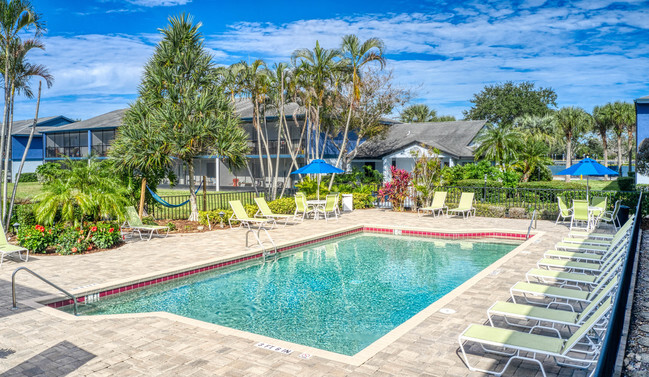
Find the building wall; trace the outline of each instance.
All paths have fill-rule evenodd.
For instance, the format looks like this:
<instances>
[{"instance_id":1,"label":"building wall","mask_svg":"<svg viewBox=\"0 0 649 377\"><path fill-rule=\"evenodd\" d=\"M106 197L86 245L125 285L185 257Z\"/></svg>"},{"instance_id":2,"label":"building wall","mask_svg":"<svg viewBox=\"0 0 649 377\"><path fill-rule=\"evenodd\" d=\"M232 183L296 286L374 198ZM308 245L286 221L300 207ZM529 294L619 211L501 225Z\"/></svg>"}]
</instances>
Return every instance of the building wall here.
<instances>
[{"instance_id":1,"label":"building wall","mask_svg":"<svg viewBox=\"0 0 649 377\"><path fill-rule=\"evenodd\" d=\"M649 103L636 103L637 130L636 141L636 152L643 141L649 142L649 121ZM649 176L643 175L636 172L636 183L641 184L649 184Z\"/></svg>"},{"instance_id":2,"label":"building wall","mask_svg":"<svg viewBox=\"0 0 649 377\"><path fill-rule=\"evenodd\" d=\"M25 163L23 167L22 173L32 173L36 172L37 167L41 165L44 162L41 160L32 160L30 161L25 161ZM12 182L14 180L20 166L20 160L16 161L12 161L11 168L12 173L13 171Z\"/></svg>"},{"instance_id":3,"label":"building wall","mask_svg":"<svg viewBox=\"0 0 649 377\"><path fill-rule=\"evenodd\" d=\"M384 156L382 160L382 171L385 183L391 179L391 166L411 172L414 170L415 158L412 153L418 153L419 156L429 156L428 150L418 145L414 145L395 152L391 154ZM452 157L442 153L438 155L443 166L454 166L457 161Z\"/></svg>"},{"instance_id":4,"label":"building wall","mask_svg":"<svg viewBox=\"0 0 649 377\"><path fill-rule=\"evenodd\" d=\"M12 161L20 161L26 148L28 142L29 136L12 136ZM41 136L33 136L27 156L27 160L40 160L42 163L43 157L43 140Z\"/></svg>"}]
</instances>

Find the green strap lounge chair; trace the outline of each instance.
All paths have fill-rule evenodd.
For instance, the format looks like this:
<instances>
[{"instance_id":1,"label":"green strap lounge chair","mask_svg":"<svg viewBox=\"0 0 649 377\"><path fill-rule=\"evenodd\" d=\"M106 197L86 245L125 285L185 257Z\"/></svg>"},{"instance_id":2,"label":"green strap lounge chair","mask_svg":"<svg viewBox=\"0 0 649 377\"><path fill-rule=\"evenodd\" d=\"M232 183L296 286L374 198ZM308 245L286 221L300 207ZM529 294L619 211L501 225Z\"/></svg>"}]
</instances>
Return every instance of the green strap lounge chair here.
<instances>
[{"instance_id":1,"label":"green strap lounge chair","mask_svg":"<svg viewBox=\"0 0 649 377\"><path fill-rule=\"evenodd\" d=\"M493 316L503 317L507 325L517 327L521 327L534 329L539 328L548 328L555 332L557 325L572 327L579 326L583 324L595 310L599 306L604 303L605 299L610 296L616 286L615 284L607 284L593 300L580 312L576 312L558 309L545 308L533 305L519 304L509 302L499 301L495 303L487 310L487 314L490 325L494 327ZM513 319L518 320L513 322L508 319Z\"/></svg>"},{"instance_id":2,"label":"green strap lounge chair","mask_svg":"<svg viewBox=\"0 0 649 377\"><path fill-rule=\"evenodd\" d=\"M422 214L426 211L430 211L435 218L439 213L440 215L444 214L444 210L448 211L448 207L445 204L446 197L448 192L442 191L438 191L434 193L433 201L430 206L419 208L417 209L418 214Z\"/></svg>"},{"instance_id":3,"label":"green strap lounge chair","mask_svg":"<svg viewBox=\"0 0 649 377\"><path fill-rule=\"evenodd\" d=\"M266 225L270 224L272 229L273 224L272 220L249 217L241 201L237 200L233 200L228 202L233 211L232 216L228 220L230 227L233 228L232 223L232 219L240 222L241 226L246 228L250 230L252 226L256 226L259 228L265 228Z\"/></svg>"},{"instance_id":4,"label":"green strap lounge chair","mask_svg":"<svg viewBox=\"0 0 649 377\"><path fill-rule=\"evenodd\" d=\"M575 260L567 259L547 258L543 258L537 262L537 266L540 270L541 268L552 269L558 269L570 272L576 272L599 273L605 269L611 261L616 261L624 256L624 252L626 244L622 244L619 248L610 253L609 253L599 260L578 261L586 259L583 257L576 257Z\"/></svg>"},{"instance_id":5,"label":"green strap lounge chair","mask_svg":"<svg viewBox=\"0 0 649 377\"><path fill-rule=\"evenodd\" d=\"M285 214L277 214L273 213L265 199L261 197L253 198L258 207L258 211L255 216L260 215L267 219L272 220L275 225L278 220L284 219L284 225L286 225L290 219L295 219L295 215Z\"/></svg>"},{"instance_id":6,"label":"green strap lounge chair","mask_svg":"<svg viewBox=\"0 0 649 377\"><path fill-rule=\"evenodd\" d=\"M589 221L590 219L588 211L588 202L585 200L573 200L572 214L571 219L570 230L572 230L577 224L582 222L586 224L586 230L589 230Z\"/></svg>"},{"instance_id":7,"label":"green strap lounge chair","mask_svg":"<svg viewBox=\"0 0 649 377\"><path fill-rule=\"evenodd\" d=\"M557 196L559 212L557 218L554 225L558 224L560 218L562 222L572 217L572 209L567 206L563 197L559 196Z\"/></svg>"},{"instance_id":8,"label":"green strap lounge chair","mask_svg":"<svg viewBox=\"0 0 649 377\"><path fill-rule=\"evenodd\" d=\"M570 338L564 339L483 325L472 324L463 332L459 335L458 339L462 356L469 370L501 376L515 359L534 362L539 366L543 376L547 377L542 360L554 360L559 365L585 369L597 363L601 346L601 337L590 337L589 335L595 327L601 327L601 323L608 319L613 300L609 298L576 330ZM469 360L465 348L465 343L478 343L485 352L503 355L509 358L501 371L482 369L472 365Z\"/></svg>"},{"instance_id":9,"label":"green strap lounge chair","mask_svg":"<svg viewBox=\"0 0 649 377\"><path fill-rule=\"evenodd\" d=\"M569 238L555 245L556 249L561 250L581 251L599 253L604 253L616 246L616 244L623 241L629 237L631 228L633 222L631 218L617 231L611 240L597 244L598 243L588 243L584 242L580 239L573 239Z\"/></svg>"},{"instance_id":10,"label":"green strap lounge chair","mask_svg":"<svg viewBox=\"0 0 649 377\"><path fill-rule=\"evenodd\" d=\"M169 227L165 226L153 225L147 225L143 224L136 210L133 206L128 206L125 208L126 212L126 222L122 225L121 230L125 229L130 229L131 235L133 232L137 232L142 240L144 239L143 234L144 233L148 232L148 236L147 240L151 239L154 233L160 235L160 231L166 230L165 237L167 237L169 232Z\"/></svg>"},{"instance_id":11,"label":"green strap lounge chair","mask_svg":"<svg viewBox=\"0 0 649 377\"><path fill-rule=\"evenodd\" d=\"M19 259L24 261L28 261L29 255L29 250L20 246L10 244L7 239L4 230L0 224L0 268L2 265L2 263L5 257L14 254L18 254ZM22 252L25 251L25 257L23 260Z\"/></svg>"},{"instance_id":12,"label":"green strap lounge chair","mask_svg":"<svg viewBox=\"0 0 649 377\"><path fill-rule=\"evenodd\" d=\"M591 239L593 240L597 239L602 240L610 240L614 237L615 233L600 233L596 232L578 231L571 231L569 234L569 238L580 239Z\"/></svg>"},{"instance_id":13,"label":"green strap lounge chair","mask_svg":"<svg viewBox=\"0 0 649 377\"><path fill-rule=\"evenodd\" d=\"M467 193L463 192L461 195L460 201L457 208L453 209L448 209L447 214L450 212L457 214L460 213L463 217L465 219L472 215L475 216L475 212L476 210L473 206L474 193Z\"/></svg>"},{"instance_id":14,"label":"green strap lounge chair","mask_svg":"<svg viewBox=\"0 0 649 377\"><path fill-rule=\"evenodd\" d=\"M582 287L589 290L594 289L601 281L609 276L609 271L619 272L623 261L622 257L604 266L601 272L594 274L542 269L535 268L530 270L526 273L526 280L530 283L539 282L548 285L556 285L562 287Z\"/></svg>"},{"instance_id":15,"label":"green strap lounge chair","mask_svg":"<svg viewBox=\"0 0 649 377\"><path fill-rule=\"evenodd\" d=\"M338 219L338 212L337 208L338 204L338 194L330 194L326 196L326 200L324 208L322 211L326 220L329 221L328 220L331 216L332 213L337 221Z\"/></svg>"},{"instance_id":16,"label":"green strap lounge chair","mask_svg":"<svg viewBox=\"0 0 649 377\"><path fill-rule=\"evenodd\" d=\"M294 218L296 219L300 218L300 220L304 220L308 215L313 213L313 210L309 208L306 200L306 196L302 193L298 192L295 196L296 210L294 214Z\"/></svg>"}]
</instances>

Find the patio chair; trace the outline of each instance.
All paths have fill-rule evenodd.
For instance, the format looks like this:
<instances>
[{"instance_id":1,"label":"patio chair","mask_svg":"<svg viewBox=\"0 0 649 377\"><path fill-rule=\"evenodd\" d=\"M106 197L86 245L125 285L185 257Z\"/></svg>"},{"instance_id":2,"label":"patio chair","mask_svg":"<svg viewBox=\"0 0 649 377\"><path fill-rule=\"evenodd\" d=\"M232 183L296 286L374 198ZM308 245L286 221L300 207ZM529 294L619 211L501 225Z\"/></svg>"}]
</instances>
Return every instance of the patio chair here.
<instances>
[{"instance_id":1,"label":"patio chair","mask_svg":"<svg viewBox=\"0 0 649 377\"><path fill-rule=\"evenodd\" d=\"M257 216L261 214L264 218L272 220L276 224L278 219L284 219L284 227L288 223L289 219L294 219L295 217L294 215L284 214L277 214L273 213L265 199L261 197L253 198L258 207L258 212L254 215Z\"/></svg>"},{"instance_id":2,"label":"patio chair","mask_svg":"<svg viewBox=\"0 0 649 377\"><path fill-rule=\"evenodd\" d=\"M614 249L607 253L601 258L599 260L593 259L587 259L586 253L581 253L573 259L560 259L544 257L536 263L538 268L557 269L576 271L598 272L602 271L607 264L611 261L615 261L623 256L627 243L625 242L620 244ZM578 260L587 260L585 261L580 261Z\"/></svg>"},{"instance_id":3,"label":"patio chair","mask_svg":"<svg viewBox=\"0 0 649 377\"><path fill-rule=\"evenodd\" d=\"M607 211L600 217L600 221L611 224L615 230L619 229L621 226L620 222L617 216L620 208L621 202L621 200L619 200L615 202L614 209L611 211Z\"/></svg>"},{"instance_id":4,"label":"patio chair","mask_svg":"<svg viewBox=\"0 0 649 377\"><path fill-rule=\"evenodd\" d=\"M166 229L165 237L167 237L169 232L169 227L165 226L153 225L147 225L143 224L136 210L133 206L126 206L126 219L120 228L121 231L126 228L131 230L131 236L134 232L138 232L141 240L145 239L144 238L142 232L148 232L149 234L147 241L151 239L153 234L155 233L160 236L159 231Z\"/></svg>"},{"instance_id":5,"label":"patio chair","mask_svg":"<svg viewBox=\"0 0 649 377\"><path fill-rule=\"evenodd\" d=\"M240 200L234 200L228 202L233 211L233 213L228 220L231 229L233 228L232 224L232 220L239 221L241 226L246 228L249 230L251 229L251 225L255 225L260 228L261 228L270 223L272 229L272 220L249 217L243 205Z\"/></svg>"},{"instance_id":6,"label":"patio chair","mask_svg":"<svg viewBox=\"0 0 649 377\"><path fill-rule=\"evenodd\" d=\"M326 197L326 202L323 211L322 211L327 222L332 213L337 221L338 219L338 194L328 194ZM327 216L329 213L329 217Z\"/></svg>"},{"instance_id":7,"label":"patio chair","mask_svg":"<svg viewBox=\"0 0 649 377\"><path fill-rule=\"evenodd\" d=\"M304 220L309 214L313 213L313 210L309 209L309 207L306 200L306 196L303 193L299 192L295 194L295 196L296 210L294 214L294 218L297 219L299 214L301 214L301 219L299 220Z\"/></svg>"},{"instance_id":8,"label":"patio chair","mask_svg":"<svg viewBox=\"0 0 649 377\"><path fill-rule=\"evenodd\" d=\"M618 230L611 241L606 244L601 242L599 243L571 242L570 238L567 242L560 242L555 245L556 249L564 250L601 253L604 253L629 236L631 227L633 222L631 218L625 225Z\"/></svg>"},{"instance_id":9,"label":"patio chair","mask_svg":"<svg viewBox=\"0 0 649 377\"><path fill-rule=\"evenodd\" d=\"M27 262L29 257L29 250L20 246L16 245L10 244L7 239L4 230L0 224L0 268L2 265L2 263L5 257L17 253L20 260ZM22 252L25 251L25 259L23 259Z\"/></svg>"},{"instance_id":10,"label":"patio chair","mask_svg":"<svg viewBox=\"0 0 649 377\"><path fill-rule=\"evenodd\" d=\"M623 259L619 258L616 260L610 261L603 267L601 272L593 274L589 273L571 272L533 268L526 273L526 279L528 283L541 282L539 283L557 285L561 287L566 287L570 286L577 287L582 287L591 290L599 284L601 280L608 276L609 271L613 270L618 272L621 267Z\"/></svg>"},{"instance_id":11,"label":"patio chair","mask_svg":"<svg viewBox=\"0 0 649 377\"><path fill-rule=\"evenodd\" d=\"M418 209L418 215L426 211L430 211L433 216L437 217L438 212L440 215L444 214L445 208L448 212L448 208L445 204L445 200L448 192L442 191L436 191L434 194L433 200L430 206L423 207Z\"/></svg>"},{"instance_id":12,"label":"patio chair","mask_svg":"<svg viewBox=\"0 0 649 377\"><path fill-rule=\"evenodd\" d=\"M450 212L457 213L461 213L464 219L465 219L472 215L475 216L475 212L476 210L473 206L474 193L467 193L463 192L461 195L460 201L457 208L453 209L448 209L447 214Z\"/></svg>"},{"instance_id":13,"label":"patio chair","mask_svg":"<svg viewBox=\"0 0 649 377\"><path fill-rule=\"evenodd\" d=\"M590 229L589 224L590 219L589 215L588 206L588 201L584 200L573 200L572 214L571 219L570 230L572 230L576 223L581 222L586 222L586 230Z\"/></svg>"},{"instance_id":14,"label":"patio chair","mask_svg":"<svg viewBox=\"0 0 649 377\"><path fill-rule=\"evenodd\" d=\"M589 335L599 323L607 317L612 306L612 300L609 298L578 328L570 338L564 339L483 325L472 324L463 332L459 335L458 339L462 356L469 370L501 376L514 360L527 360L535 363L539 366L543 376L547 377L542 361L551 356L558 365L585 369L596 363L600 353L602 336L590 337ZM467 342L478 343L484 351L510 357L501 371L481 369L471 365L464 348ZM498 347L498 350L488 347ZM541 360L537 359L537 355L541 357ZM511 352L503 352L508 349ZM596 343L598 339L600 343Z\"/></svg>"},{"instance_id":15,"label":"patio chair","mask_svg":"<svg viewBox=\"0 0 649 377\"><path fill-rule=\"evenodd\" d=\"M555 225L558 224L559 219L561 218L562 222L566 219L571 218L572 216L572 208L568 208L563 197L559 196L557 196L558 203L559 213L555 222Z\"/></svg>"},{"instance_id":16,"label":"patio chair","mask_svg":"<svg viewBox=\"0 0 649 377\"><path fill-rule=\"evenodd\" d=\"M633 222L633 214L625 224L625 225L617 230L615 234L608 234L604 235L608 238L597 237L572 237L564 238L560 244L559 242L560 247L568 247L566 248L583 246L587 249L589 245L600 246L610 246L613 242L617 242L623 237L628 235L631 226ZM599 234L595 233L596 236ZM571 232L571 237L573 234Z\"/></svg>"},{"instance_id":17,"label":"patio chair","mask_svg":"<svg viewBox=\"0 0 649 377\"><path fill-rule=\"evenodd\" d=\"M541 324L549 324L553 331L557 325L569 327L581 326L589 317L594 312L597 307L604 303L605 299L610 296L616 286L615 284L607 284L603 290L580 312L574 312L565 310L546 308L532 305L511 303L511 302L498 301L491 306L487 311L488 320L491 326L494 327L493 317L496 316L502 317L507 325L517 327L521 327L533 329L538 328L549 328ZM508 319L515 319L520 322L512 322ZM527 325L531 322L536 323L533 325ZM521 324L520 320L527 321Z\"/></svg>"}]
</instances>

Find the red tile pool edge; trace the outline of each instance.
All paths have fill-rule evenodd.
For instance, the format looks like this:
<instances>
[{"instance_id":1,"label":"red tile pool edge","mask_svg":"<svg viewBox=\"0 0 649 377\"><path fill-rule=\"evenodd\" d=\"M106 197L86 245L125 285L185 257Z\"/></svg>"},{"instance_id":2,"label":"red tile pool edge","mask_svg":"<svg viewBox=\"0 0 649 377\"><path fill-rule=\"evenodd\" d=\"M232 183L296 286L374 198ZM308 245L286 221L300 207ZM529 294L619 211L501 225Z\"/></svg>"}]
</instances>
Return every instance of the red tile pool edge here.
<instances>
[{"instance_id":1,"label":"red tile pool edge","mask_svg":"<svg viewBox=\"0 0 649 377\"><path fill-rule=\"evenodd\" d=\"M91 295L98 295L100 298L160 283L206 271L244 262L253 259L257 259L263 257L262 253L252 255L243 257L232 260L177 273L132 284L99 292ZM456 233L427 231L409 230L400 230L402 235L409 236L443 238L457 239L480 238L499 238L520 240L524 240L527 235L520 233L490 232ZM392 228L374 227L359 227L354 229L282 247L277 249L278 253L324 241L341 237L361 232L365 233L394 234L396 229ZM46 304L53 308L58 308L74 304L71 298ZM85 302L87 296L82 296L77 298L77 303L81 303Z\"/></svg>"}]
</instances>

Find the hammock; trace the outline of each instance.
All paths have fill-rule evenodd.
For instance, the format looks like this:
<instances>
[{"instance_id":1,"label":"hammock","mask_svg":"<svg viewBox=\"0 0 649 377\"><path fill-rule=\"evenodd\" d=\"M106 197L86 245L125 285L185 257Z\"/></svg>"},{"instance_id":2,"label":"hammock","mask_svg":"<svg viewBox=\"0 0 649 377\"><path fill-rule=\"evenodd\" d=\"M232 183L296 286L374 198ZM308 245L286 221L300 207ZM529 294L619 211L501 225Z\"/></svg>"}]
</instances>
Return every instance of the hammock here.
<instances>
[{"instance_id":1,"label":"hammock","mask_svg":"<svg viewBox=\"0 0 649 377\"><path fill-rule=\"evenodd\" d=\"M151 195L157 202L166 207L173 208L184 206L186 204L190 201L189 199L179 204L171 204L166 201L150 189L148 185L146 185L146 187ZM195 195L199 191L202 185L202 182L201 182L195 192Z\"/></svg>"}]
</instances>

